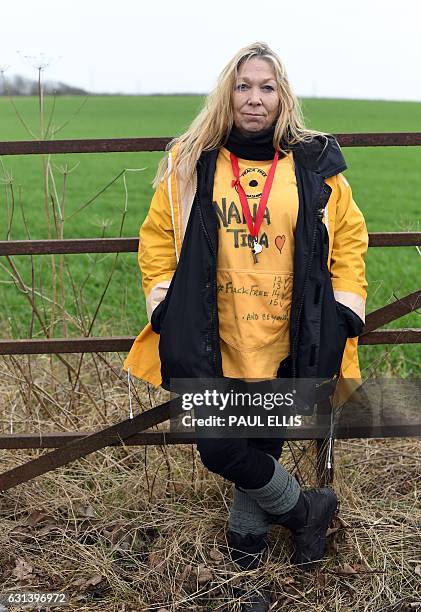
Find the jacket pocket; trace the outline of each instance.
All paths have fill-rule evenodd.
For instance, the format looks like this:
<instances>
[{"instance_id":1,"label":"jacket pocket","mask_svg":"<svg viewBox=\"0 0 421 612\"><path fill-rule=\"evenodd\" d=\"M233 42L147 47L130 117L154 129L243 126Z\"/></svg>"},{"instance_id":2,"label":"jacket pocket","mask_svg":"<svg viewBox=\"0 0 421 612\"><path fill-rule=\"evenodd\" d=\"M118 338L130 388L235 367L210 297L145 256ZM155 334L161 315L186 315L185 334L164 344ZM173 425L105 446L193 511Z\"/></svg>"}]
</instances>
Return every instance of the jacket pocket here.
<instances>
[{"instance_id":1,"label":"jacket pocket","mask_svg":"<svg viewBox=\"0 0 421 612\"><path fill-rule=\"evenodd\" d=\"M155 333L160 334L161 329L165 303L168 291L165 298L157 305L153 311L151 318L151 327Z\"/></svg>"},{"instance_id":2,"label":"jacket pocket","mask_svg":"<svg viewBox=\"0 0 421 612\"><path fill-rule=\"evenodd\" d=\"M351 338L359 336L362 332L364 327L364 323L361 318L348 307L341 303L336 300L336 305L338 316L344 323L346 327L347 333L347 337L351 337Z\"/></svg>"},{"instance_id":3,"label":"jacket pocket","mask_svg":"<svg viewBox=\"0 0 421 612\"><path fill-rule=\"evenodd\" d=\"M349 335L349 331L346 317L343 312L341 306L343 305L335 300L336 305L337 319L337 329L339 341L339 349L342 356L345 347L346 342Z\"/></svg>"},{"instance_id":4,"label":"jacket pocket","mask_svg":"<svg viewBox=\"0 0 421 612\"><path fill-rule=\"evenodd\" d=\"M155 308L152 314L151 319L151 327L155 333L160 334L164 321L167 312L168 306L171 296L177 272L177 269L174 273L164 298Z\"/></svg>"}]
</instances>

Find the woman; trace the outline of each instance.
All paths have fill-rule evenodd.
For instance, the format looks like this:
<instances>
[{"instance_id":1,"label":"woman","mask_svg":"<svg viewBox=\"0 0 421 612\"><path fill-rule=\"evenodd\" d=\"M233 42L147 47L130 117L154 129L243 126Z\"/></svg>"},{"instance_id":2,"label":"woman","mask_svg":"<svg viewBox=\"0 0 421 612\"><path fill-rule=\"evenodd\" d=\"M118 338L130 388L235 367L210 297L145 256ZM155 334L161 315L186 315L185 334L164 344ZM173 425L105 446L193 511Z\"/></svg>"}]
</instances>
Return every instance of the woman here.
<instances>
[{"instance_id":1,"label":"woman","mask_svg":"<svg viewBox=\"0 0 421 612\"><path fill-rule=\"evenodd\" d=\"M239 380L289 377L334 380L338 377L359 378L357 340L364 324L366 289L364 258L369 241L363 216L353 200L350 186L341 173L347 167L335 138L306 128L280 58L264 43L255 43L239 51L222 72L216 88L185 134L169 143L169 155L162 160L154 184L156 190L147 216L140 230L139 259L149 322L137 338L124 364L134 375L169 389L170 379L227 377ZM233 548L258 555L265 549L265 536L270 523L282 524L292 531L295 564L311 564L325 553L325 533L337 505L336 495L330 488L303 491L279 462L283 440L197 439L198 449L205 466L235 483L233 505L230 512L228 537Z\"/></svg>"}]
</instances>

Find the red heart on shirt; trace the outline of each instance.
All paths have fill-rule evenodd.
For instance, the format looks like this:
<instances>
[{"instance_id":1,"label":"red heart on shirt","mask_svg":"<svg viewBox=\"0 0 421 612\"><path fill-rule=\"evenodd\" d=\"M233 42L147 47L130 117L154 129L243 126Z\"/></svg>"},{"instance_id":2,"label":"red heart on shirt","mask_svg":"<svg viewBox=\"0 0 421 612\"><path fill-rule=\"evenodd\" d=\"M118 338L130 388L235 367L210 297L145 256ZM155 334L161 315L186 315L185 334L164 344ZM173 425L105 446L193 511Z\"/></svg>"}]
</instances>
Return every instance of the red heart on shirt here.
<instances>
[{"instance_id":1,"label":"red heart on shirt","mask_svg":"<svg viewBox=\"0 0 421 612\"><path fill-rule=\"evenodd\" d=\"M279 236L278 234L275 239L275 244L278 249L279 249L280 253L282 253L282 249L285 243L286 239L285 235Z\"/></svg>"}]
</instances>

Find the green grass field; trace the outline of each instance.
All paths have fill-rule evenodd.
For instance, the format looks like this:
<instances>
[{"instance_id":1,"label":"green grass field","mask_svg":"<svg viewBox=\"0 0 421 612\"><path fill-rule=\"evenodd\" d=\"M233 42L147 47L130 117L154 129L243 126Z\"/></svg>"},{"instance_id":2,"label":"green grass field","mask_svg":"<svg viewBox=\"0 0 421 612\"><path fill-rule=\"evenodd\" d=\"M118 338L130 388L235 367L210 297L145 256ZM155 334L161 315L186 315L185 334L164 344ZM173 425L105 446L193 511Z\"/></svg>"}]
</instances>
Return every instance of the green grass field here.
<instances>
[{"instance_id":1,"label":"green grass field","mask_svg":"<svg viewBox=\"0 0 421 612\"><path fill-rule=\"evenodd\" d=\"M152 193L151 182L161 153L129 153L122 154L56 155L52 159L57 190L60 198L65 163L70 168L78 164L68 177L66 191L64 237L93 237L118 235L125 203L125 192L122 177L80 212L76 212L125 168L145 168L142 172L127 172L128 207L123 230L123 236L136 236L148 208ZM421 181L421 149L416 147L390 148L352 148L343 150L349 167L346 175L353 189L354 198L365 215L369 231L402 231L419 229ZM58 97L52 123L57 127L71 119L54 139L169 136L181 133L201 106L202 97L90 97L76 115L71 117L82 102L81 98ZM309 127L334 133L345 132L418 131L421 124L421 103L306 99L302 106ZM42 159L38 156L0 157L0 176L3 182L0 199L0 217L1 239L6 239L11 191L5 178L11 174L15 206L11 235L11 239L23 239L27 237L21 213L23 209L31 237L35 239L47 238L42 167ZM114 274L92 331L94 335L109 334L116 335L137 334L147 320L135 253L119 256ZM368 312L416 289L420 257L415 247L370 249L367 259L367 273L369 284ZM66 307L71 313L76 313L70 279L66 270L70 270L81 311L94 313L116 255L74 255L65 257ZM0 268L0 322L5 335L27 336L31 318L27 301L11 280L5 269ZM417 372L418 346L360 347L363 368L374 367L379 372L410 374ZM8 100L0 97L0 140L17 140L30 139ZM16 99L17 109L35 135L39 135L38 102L36 98ZM49 295L51 257L37 257L35 273L36 285ZM15 257L14 261L27 284L31 286L31 263L28 257ZM391 327L416 327L420 318L414 313L395 322ZM69 333L79 335L77 328L69 323ZM46 100L47 116L52 101ZM58 336L62 330L60 324L54 332Z\"/></svg>"}]
</instances>

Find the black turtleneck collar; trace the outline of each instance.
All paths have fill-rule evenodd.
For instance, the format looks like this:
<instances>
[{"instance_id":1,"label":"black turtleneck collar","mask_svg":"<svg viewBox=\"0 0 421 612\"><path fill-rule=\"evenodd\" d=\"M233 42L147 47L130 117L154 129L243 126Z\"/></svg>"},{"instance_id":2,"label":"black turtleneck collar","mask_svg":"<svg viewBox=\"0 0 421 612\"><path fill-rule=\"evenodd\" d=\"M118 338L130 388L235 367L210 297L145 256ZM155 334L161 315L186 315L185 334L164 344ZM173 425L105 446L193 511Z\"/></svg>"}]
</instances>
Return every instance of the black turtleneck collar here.
<instances>
[{"instance_id":1,"label":"black turtleneck collar","mask_svg":"<svg viewBox=\"0 0 421 612\"><path fill-rule=\"evenodd\" d=\"M292 151L294 155L294 161L302 166L327 178L345 170L347 166L335 137L331 134L321 135L316 134L311 141L300 142L296 144L288 144L283 140L280 147L285 151ZM227 149L241 159L253 161L263 161L272 160L274 156L273 139L275 124L269 128L255 134L245 135L234 125L224 145ZM285 155L280 152L279 156L280 160Z\"/></svg>"},{"instance_id":2,"label":"black turtleneck collar","mask_svg":"<svg viewBox=\"0 0 421 612\"><path fill-rule=\"evenodd\" d=\"M242 132L234 125L224 145L227 149L238 157L242 159L258 161L272 160L275 154L275 150L273 146L273 141L275 126L273 125L266 129L259 132L246 135ZM284 154L280 153L279 158L284 157Z\"/></svg>"}]
</instances>

